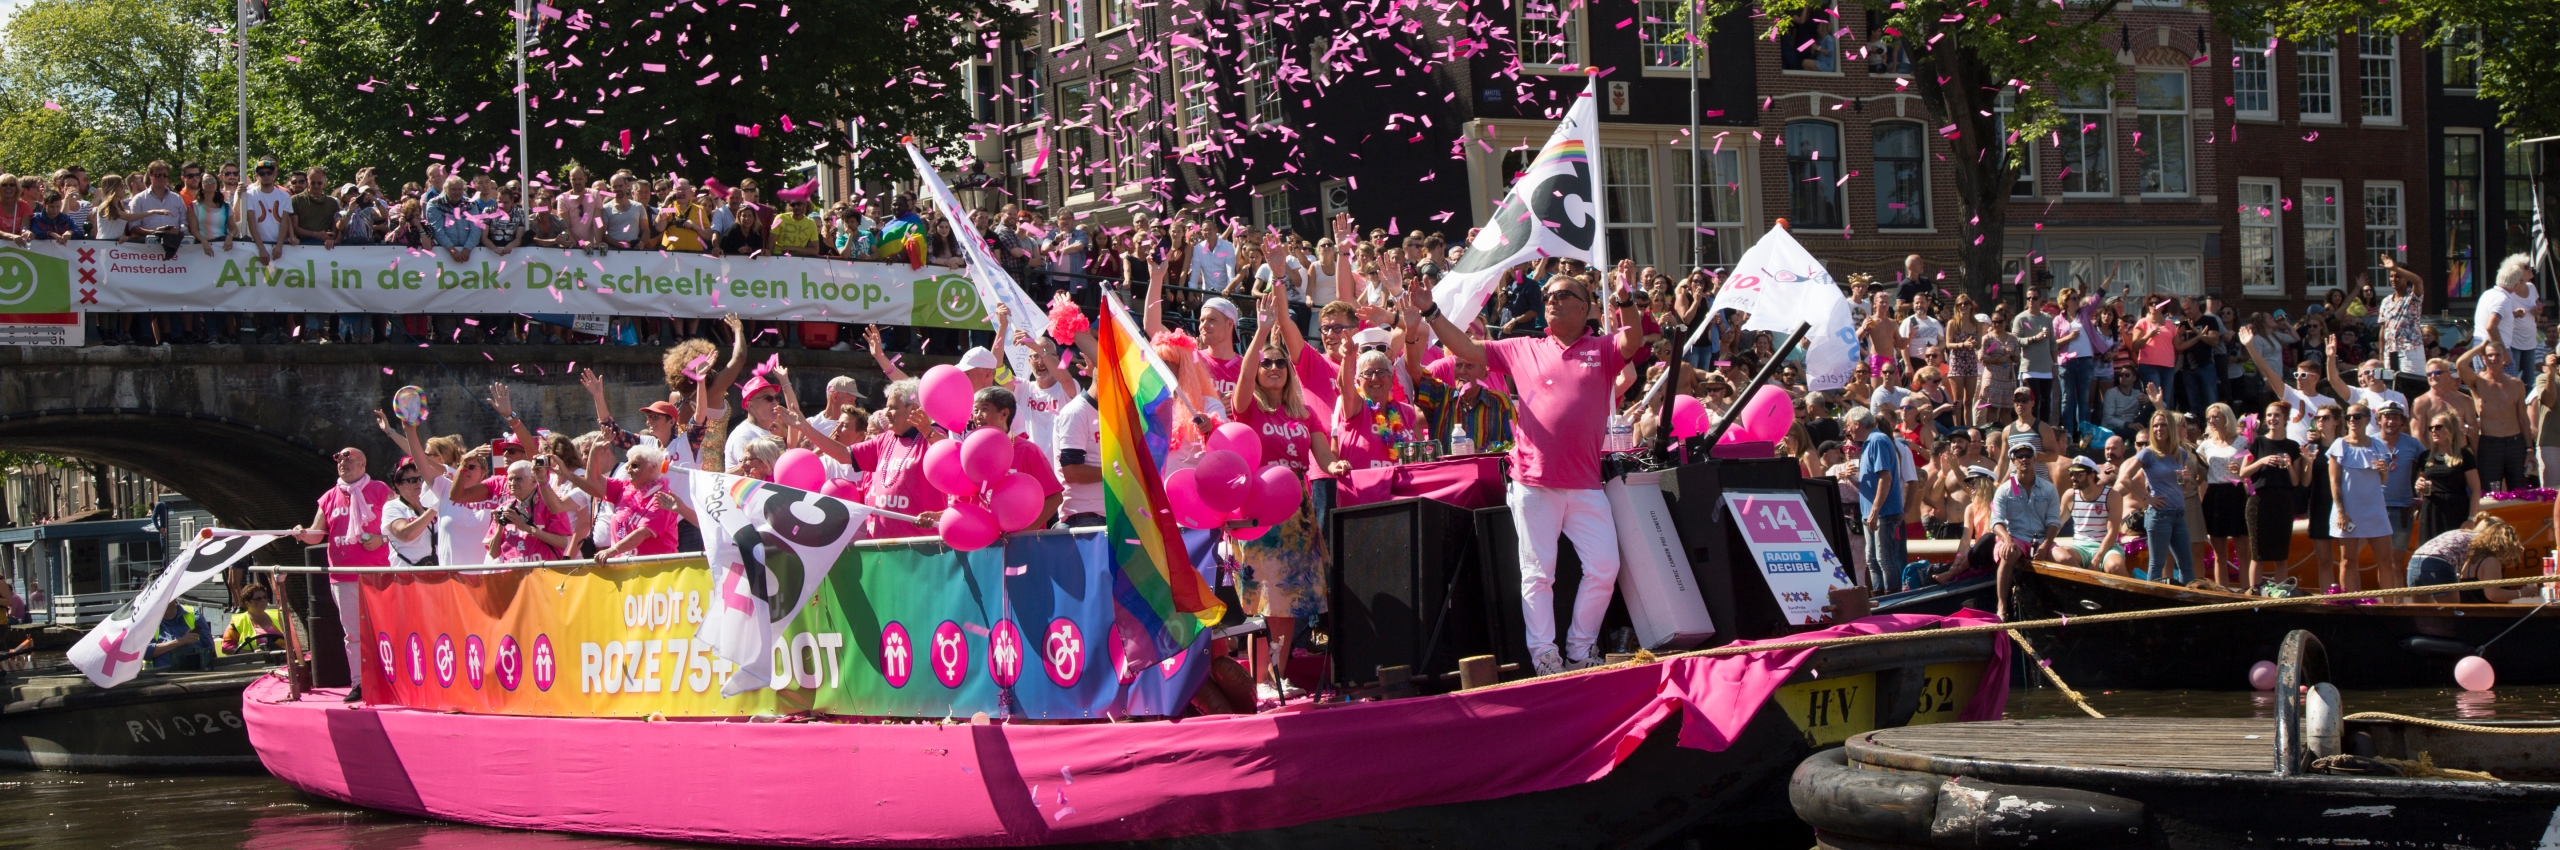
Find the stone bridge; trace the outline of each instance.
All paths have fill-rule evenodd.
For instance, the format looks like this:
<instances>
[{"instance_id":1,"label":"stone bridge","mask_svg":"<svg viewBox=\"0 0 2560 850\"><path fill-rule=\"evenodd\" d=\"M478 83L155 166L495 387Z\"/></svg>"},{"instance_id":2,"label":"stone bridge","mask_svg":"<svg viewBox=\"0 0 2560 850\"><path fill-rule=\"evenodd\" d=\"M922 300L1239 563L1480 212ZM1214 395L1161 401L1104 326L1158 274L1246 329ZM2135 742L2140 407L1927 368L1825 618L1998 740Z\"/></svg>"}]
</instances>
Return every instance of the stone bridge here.
<instances>
[{"instance_id":1,"label":"stone bridge","mask_svg":"<svg viewBox=\"0 0 2560 850\"><path fill-rule=\"evenodd\" d=\"M385 477L398 453L374 424L373 410L387 410L398 387L421 386L430 414L421 434L459 434L468 442L484 442L505 433L505 426L485 401L490 383L507 382L517 411L529 427L581 433L593 428L593 406L570 367L596 370L607 382L607 397L619 422L637 428L641 406L666 396L658 346L408 346L386 345L282 345L106 346L79 348L0 347L0 447L75 456L131 468L198 500L230 528L286 528L309 521L317 498L333 479L331 453L350 444L368 452L374 476ZM852 373L874 405L885 379L866 353L779 351L805 404L817 403L829 378Z\"/></svg>"}]
</instances>

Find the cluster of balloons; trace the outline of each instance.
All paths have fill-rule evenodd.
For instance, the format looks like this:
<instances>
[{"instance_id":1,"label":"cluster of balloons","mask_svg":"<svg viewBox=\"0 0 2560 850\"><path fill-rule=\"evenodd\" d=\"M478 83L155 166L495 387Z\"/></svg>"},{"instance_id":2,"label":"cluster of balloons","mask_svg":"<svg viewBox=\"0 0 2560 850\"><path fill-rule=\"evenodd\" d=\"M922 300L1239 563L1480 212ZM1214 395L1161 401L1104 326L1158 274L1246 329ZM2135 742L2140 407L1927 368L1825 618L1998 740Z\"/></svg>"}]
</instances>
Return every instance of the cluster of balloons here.
<instances>
[{"instance_id":1,"label":"cluster of balloons","mask_svg":"<svg viewBox=\"0 0 2560 850\"><path fill-rule=\"evenodd\" d=\"M1306 489L1296 473L1280 462L1263 465L1260 437L1249 425L1231 422L1220 425L1204 442L1204 451L1194 468L1177 470L1165 478L1166 493L1178 524L1193 529L1217 529L1234 520L1251 520L1253 526L1229 532L1235 540L1253 540L1267 533L1271 527L1297 513Z\"/></svg>"},{"instance_id":2,"label":"cluster of balloons","mask_svg":"<svg viewBox=\"0 0 2560 850\"><path fill-rule=\"evenodd\" d=\"M1776 445L1783 440L1794 422L1794 406L1788 393L1778 387L1763 385L1743 407L1735 424L1719 439L1717 455L1726 457L1747 458L1774 456ZM1675 438L1684 439L1704 435L1713 427L1713 417L1695 396L1681 395L1672 399L1672 433Z\"/></svg>"},{"instance_id":3,"label":"cluster of balloons","mask_svg":"<svg viewBox=\"0 0 2560 850\"><path fill-rule=\"evenodd\" d=\"M982 427L961 438L939 441L926 450L922 468L927 481L952 497L937 526L946 544L959 551L972 551L991 545L1001 534L1023 530L1037 520L1045 501L1036 477L1014 468L1014 451L1010 436L996 429Z\"/></svg>"}]
</instances>

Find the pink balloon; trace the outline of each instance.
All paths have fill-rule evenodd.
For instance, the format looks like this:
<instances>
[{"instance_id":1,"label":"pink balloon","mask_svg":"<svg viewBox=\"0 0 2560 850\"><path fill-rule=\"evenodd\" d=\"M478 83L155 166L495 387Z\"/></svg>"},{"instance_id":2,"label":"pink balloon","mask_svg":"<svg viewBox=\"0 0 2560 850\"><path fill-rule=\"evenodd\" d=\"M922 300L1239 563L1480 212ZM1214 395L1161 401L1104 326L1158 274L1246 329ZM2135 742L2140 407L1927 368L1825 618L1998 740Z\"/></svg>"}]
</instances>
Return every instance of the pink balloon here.
<instances>
[{"instance_id":1,"label":"pink balloon","mask_svg":"<svg viewBox=\"0 0 2560 850\"><path fill-rule=\"evenodd\" d=\"M1243 507L1251 493L1252 468L1237 453L1230 451L1208 451L1203 454L1195 468L1198 493L1203 503L1221 513L1231 513Z\"/></svg>"},{"instance_id":2,"label":"pink balloon","mask_svg":"<svg viewBox=\"0 0 2560 850\"><path fill-rule=\"evenodd\" d=\"M855 482L845 479L832 479L827 481L821 490L822 495L849 500L859 500L860 496L859 489Z\"/></svg>"},{"instance_id":3,"label":"pink balloon","mask_svg":"<svg viewBox=\"0 0 2560 850\"><path fill-rule=\"evenodd\" d=\"M1774 443L1783 440L1795 420L1792 399L1785 390L1773 386L1763 385L1744 407L1734 429L1744 431L1749 441Z\"/></svg>"},{"instance_id":4,"label":"pink balloon","mask_svg":"<svg viewBox=\"0 0 2560 850\"><path fill-rule=\"evenodd\" d=\"M2262 660L2253 664L2248 674L2248 680L2252 688L2259 691L2272 691L2279 683L2279 666L2271 661Z\"/></svg>"},{"instance_id":5,"label":"pink balloon","mask_svg":"<svg viewBox=\"0 0 2560 850\"><path fill-rule=\"evenodd\" d=\"M919 401L935 423L950 431L957 432L965 428L969 418L974 391L965 373L956 367L948 365L937 365L928 370L919 382Z\"/></svg>"},{"instance_id":6,"label":"pink balloon","mask_svg":"<svg viewBox=\"0 0 2560 850\"><path fill-rule=\"evenodd\" d=\"M774 465L773 472L774 482L784 486L814 492L821 490L826 480L825 467L816 454L806 449L792 448L783 452Z\"/></svg>"},{"instance_id":7,"label":"pink balloon","mask_svg":"<svg viewBox=\"0 0 2560 850\"><path fill-rule=\"evenodd\" d=\"M2477 655L2465 657L2456 663L2455 672L2456 682L2467 691L2479 692L2493 690L2496 678L2495 671L2487 660Z\"/></svg>"},{"instance_id":8,"label":"pink balloon","mask_svg":"<svg viewBox=\"0 0 2560 850\"><path fill-rule=\"evenodd\" d=\"M968 477L963 466L960 440L940 440L928 448L923 461L924 475L929 483L946 493L956 497L968 497L976 494L979 486Z\"/></svg>"},{"instance_id":9,"label":"pink balloon","mask_svg":"<svg viewBox=\"0 0 2560 850\"><path fill-rule=\"evenodd\" d=\"M1262 447L1260 438L1252 426L1237 422L1229 422L1220 425L1204 442L1204 448L1209 451L1230 451L1242 458L1247 468L1260 467L1262 459Z\"/></svg>"},{"instance_id":10,"label":"pink balloon","mask_svg":"<svg viewBox=\"0 0 2560 850\"><path fill-rule=\"evenodd\" d=\"M994 542L1000 534L997 518L986 508L963 502L955 502L943 511L937 527L946 545L958 551L973 551L984 548Z\"/></svg>"},{"instance_id":11,"label":"pink balloon","mask_svg":"<svg viewBox=\"0 0 2560 850\"><path fill-rule=\"evenodd\" d=\"M1009 533L1027 528L1037 520L1046 499L1035 477L1020 471L1010 471L995 485L990 500L993 515L1000 530Z\"/></svg>"},{"instance_id":12,"label":"pink balloon","mask_svg":"<svg viewBox=\"0 0 2560 850\"><path fill-rule=\"evenodd\" d=\"M1231 529L1226 532L1230 539L1241 542L1255 540L1269 533L1272 529L1273 525L1259 525L1250 527L1237 529Z\"/></svg>"},{"instance_id":13,"label":"pink balloon","mask_svg":"<svg viewBox=\"0 0 2560 850\"><path fill-rule=\"evenodd\" d=\"M1013 468L1013 447L1007 434L992 428L981 428L965 436L960 449L960 458L963 470L970 480L979 484L994 484Z\"/></svg>"},{"instance_id":14,"label":"pink balloon","mask_svg":"<svg viewBox=\"0 0 2560 850\"><path fill-rule=\"evenodd\" d=\"M1195 469L1185 468L1170 473L1164 481L1169 503L1178 524L1186 528L1207 529L1218 527L1223 521L1221 514L1202 502L1198 489Z\"/></svg>"},{"instance_id":15,"label":"pink balloon","mask_svg":"<svg viewBox=\"0 0 2560 850\"><path fill-rule=\"evenodd\" d=\"M1712 425L1711 417L1701 401L1694 396L1680 395L1673 399L1672 412L1673 436L1682 439L1703 435Z\"/></svg>"},{"instance_id":16,"label":"pink balloon","mask_svg":"<svg viewBox=\"0 0 2560 850\"><path fill-rule=\"evenodd\" d=\"M1257 474L1254 491L1245 511L1246 515L1261 524L1275 524L1291 517L1297 512L1305 491L1304 486L1295 473L1285 465L1274 464L1265 467Z\"/></svg>"}]
</instances>

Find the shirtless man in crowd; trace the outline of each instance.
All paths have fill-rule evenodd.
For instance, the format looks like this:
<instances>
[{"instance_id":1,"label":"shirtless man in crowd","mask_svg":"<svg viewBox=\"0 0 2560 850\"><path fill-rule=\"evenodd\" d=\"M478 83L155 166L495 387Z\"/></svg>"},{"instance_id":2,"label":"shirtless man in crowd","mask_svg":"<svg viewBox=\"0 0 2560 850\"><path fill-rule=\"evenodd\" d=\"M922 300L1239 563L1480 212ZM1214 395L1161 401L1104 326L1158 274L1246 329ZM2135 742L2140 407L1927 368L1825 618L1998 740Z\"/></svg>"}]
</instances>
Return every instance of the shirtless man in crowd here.
<instances>
[{"instance_id":1,"label":"shirtless man in crowd","mask_svg":"<svg viewBox=\"0 0 2560 850\"><path fill-rule=\"evenodd\" d=\"M2470 397L2463 394L2462 387L2469 381L2468 369L2461 370L2466 374L2458 377L2453 363L2439 358L2426 360L2424 364L2427 390L2411 401L2410 407L2414 422L2431 422L2437 413L2451 413L2461 422L2466 440L2475 440L2481 434L2479 416Z\"/></svg>"},{"instance_id":2,"label":"shirtless man in crowd","mask_svg":"<svg viewBox=\"0 0 2560 850\"><path fill-rule=\"evenodd\" d=\"M2488 341L2455 357L2463 383L2468 386L2478 408L2472 421L2478 436L2475 449L2479 477L2484 493L2524 488L2528 467L2530 436L2524 430L2531 418L2526 401L2528 393L2525 384L2505 371L2509 354L2502 342ZM2474 369L2475 358L2485 365L2485 369Z\"/></svg>"}]
</instances>

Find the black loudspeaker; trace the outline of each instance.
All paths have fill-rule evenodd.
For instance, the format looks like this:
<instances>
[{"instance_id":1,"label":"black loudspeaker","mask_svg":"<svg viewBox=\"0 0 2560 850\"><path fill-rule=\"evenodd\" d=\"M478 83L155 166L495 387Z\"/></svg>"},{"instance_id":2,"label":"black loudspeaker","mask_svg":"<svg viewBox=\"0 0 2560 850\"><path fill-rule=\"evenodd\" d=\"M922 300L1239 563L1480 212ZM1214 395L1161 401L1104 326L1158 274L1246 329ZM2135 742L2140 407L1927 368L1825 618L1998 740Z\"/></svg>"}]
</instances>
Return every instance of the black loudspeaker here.
<instances>
[{"instance_id":1,"label":"black loudspeaker","mask_svg":"<svg viewBox=\"0 0 2560 850\"><path fill-rule=\"evenodd\" d=\"M1377 684L1379 667L1408 666L1424 690L1452 689L1458 658L1489 652L1492 642L1483 602L1482 554L1476 512L1433 499L1409 498L1336 509L1332 515L1332 608L1328 621L1335 684L1348 689Z\"/></svg>"},{"instance_id":2,"label":"black loudspeaker","mask_svg":"<svg viewBox=\"0 0 2560 850\"><path fill-rule=\"evenodd\" d=\"M300 575L294 602L308 623L306 649L310 654L314 687L338 688L351 686L353 671L349 670L343 648L344 635L341 616L330 589L331 580L326 576ZM312 546L305 549L304 565L314 567L327 566L326 546Z\"/></svg>"},{"instance_id":3,"label":"black loudspeaker","mask_svg":"<svg viewBox=\"0 0 2560 850\"><path fill-rule=\"evenodd\" d=\"M1794 632L1773 596L1722 500L1724 490L1803 490L1806 485L1796 458L1772 458L1744 460L1711 460L1679 467L1662 479L1666 499L1717 631L1709 645L1720 645L1741 639L1761 639ZM1820 505L1812 506L1819 518Z\"/></svg>"}]
</instances>

